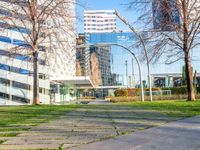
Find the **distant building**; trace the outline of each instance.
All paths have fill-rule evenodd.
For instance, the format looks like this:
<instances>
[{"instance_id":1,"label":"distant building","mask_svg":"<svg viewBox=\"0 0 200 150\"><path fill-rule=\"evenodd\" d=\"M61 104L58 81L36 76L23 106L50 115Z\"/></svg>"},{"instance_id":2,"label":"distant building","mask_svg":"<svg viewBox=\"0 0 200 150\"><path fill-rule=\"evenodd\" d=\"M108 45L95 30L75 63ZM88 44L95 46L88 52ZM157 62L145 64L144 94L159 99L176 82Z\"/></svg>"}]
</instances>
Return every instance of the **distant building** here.
<instances>
[{"instance_id":1,"label":"distant building","mask_svg":"<svg viewBox=\"0 0 200 150\"><path fill-rule=\"evenodd\" d=\"M92 80L94 85L97 86L103 86L110 85L111 83L111 66L110 61L111 57L111 47L109 46L100 47L92 46L87 45L86 41L86 37L88 37L84 34L80 34L78 39L77 40L77 46L78 44L76 51L77 68L76 71L78 76L90 76L91 80ZM85 43L85 47L84 45Z\"/></svg>"},{"instance_id":2,"label":"distant building","mask_svg":"<svg viewBox=\"0 0 200 150\"><path fill-rule=\"evenodd\" d=\"M98 47L93 46L95 47L90 47L90 54L95 53L99 61L99 69L101 73L101 77L102 83L103 86L107 86L111 85L111 66L110 62L111 56L110 58L111 52L111 48L110 46ZM92 61L92 59L90 60ZM90 63L92 64L92 62Z\"/></svg>"},{"instance_id":3,"label":"distant building","mask_svg":"<svg viewBox=\"0 0 200 150\"><path fill-rule=\"evenodd\" d=\"M85 10L84 13L84 32L87 33L100 33L111 32L115 32L116 30L116 15L114 14L114 10Z\"/></svg>"},{"instance_id":4,"label":"distant building","mask_svg":"<svg viewBox=\"0 0 200 150\"><path fill-rule=\"evenodd\" d=\"M130 76L128 76L121 74L112 73L111 78L111 85L116 86L132 87L134 87L134 83L135 85L134 81L134 77L129 75Z\"/></svg>"},{"instance_id":5,"label":"distant building","mask_svg":"<svg viewBox=\"0 0 200 150\"><path fill-rule=\"evenodd\" d=\"M86 35L84 34L79 34L78 38L77 39L76 57L76 75L79 76L87 76L89 75L90 55L89 48L84 46L82 47L80 46L86 44Z\"/></svg>"},{"instance_id":6,"label":"distant building","mask_svg":"<svg viewBox=\"0 0 200 150\"><path fill-rule=\"evenodd\" d=\"M163 87L161 88L168 87L177 87L182 85L182 74L180 73L162 73L158 74L153 74L151 75L152 79L153 87ZM197 80L196 78L197 81L195 81L198 87L199 85L200 87L200 75L198 72L197 76Z\"/></svg>"}]
</instances>

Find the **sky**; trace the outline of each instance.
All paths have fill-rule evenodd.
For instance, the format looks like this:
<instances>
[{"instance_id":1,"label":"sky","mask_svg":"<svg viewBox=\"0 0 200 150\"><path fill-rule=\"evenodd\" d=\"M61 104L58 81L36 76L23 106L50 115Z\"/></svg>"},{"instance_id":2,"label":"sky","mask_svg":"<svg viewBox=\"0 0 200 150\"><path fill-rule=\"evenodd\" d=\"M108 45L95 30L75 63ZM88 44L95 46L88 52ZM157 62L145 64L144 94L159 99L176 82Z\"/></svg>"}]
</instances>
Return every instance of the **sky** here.
<instances>
[{"instance_id":1,"label":"sky","mask_svg":"<svg viewBox=\"0 0 200 150\"><path fill-rule=\"evenodd\" d=\"M124 4L129 0L79 0L79 3L83 6L77 6L77 15L79 19L77 21L77 31L78 33L82 33L84 32L83 27L83 10L86 9L90 10L93 9L115 9L119 11L125 18L131 22L133 22L137 19L137 15L133 15L136 13L132 11L127 9L127 8ZM121 21L117 20L117 28L120 30L128 30L128 29Z\"/></svg>"},{"instance_id":2,"label":"sky","mask_svg":"<svg viewBox=\"0 0 200 150\"><path fill-rule=\"evenodd\" d=\"M79 2L78 3L82 6L77 6L77 31L78 33L82 33L84 32L83 21L84 20L83 13L84 9L88 10L97 9L116 9L123 16L132 24L136 21L138 16L137 12L133 10L127 9L126 2L131 1L129 0L79 0ZM112 48L112 54L114 58L112 66L112 72L125 75L126 70L125 69L125 62L127 59L128 63L128 75L132 75L132 59L130 55L126 52L120 48L115 47L115 49L114 53ZM166 65L162 64L158 64L157 66L152 66L152 72L155 73L166 72L170 70ZM117 23L117 29L120 30L126 31L130 31L118 18ZM147 69L143 66L147 66L143 63L142 67L144 79L147 77ZM138 68L136 64L136 62L134 62L135 73L136 77L136 81L138 82ZM134 25L137 29L141 28L141 24L134 24ZM178 63L176 68L181 68ZM177 71L180 72L180 71L181 70Z\"/></svg>"},{"instance_id":3,"label":"sky","mask_svg":"<svg viewBox=\"0 0 200 150\"><path fill-rule=\"evenodd\" d=\"M84 31L83 23L84 25L83 18L84 20L83 13L84 9L88 10L103 9L110 10L116 9L122 15L131 23L135 22L137 20L137 16L134 11L127 9L127 6L125 6L126 1L129 1L127 0L79 0L79 3L83 6L77 6L77 16L81 19L77 19L77 32L79 33L83 33ZM116 73L118 74L125 75L126 71L125 66L125 61L128 61L128 74L131 75L132 73L132 68L131 63L132 65L132 60L130 54L129 54L120 48L118 47L113 47L111 52L113 56L112 73ZM128 27L118 19L117 20L117 30L130 31Z\"/></svg>"},{"instance_id":4,"label":"sky","mask_svg":"<svg viewBox=\"0 0 200 150\"><path fill-rule=\"evenodd\" d=\"M77 20L77 31L78 33L82 33L84 32L83 21L83 13L84 9L89 9L87 10L96 9L115 9L121 13L130 23L132 23L136 21L139 14L135 11L127 9L127 6L123 4L131 0L76 0L80 2L77 2L82 6L77 6L77 18L80 18L78 19ZM115 72L118 70L120 70L122 74L125 74L125 61L128 60L128 65L129 75L132 74L132 69L131 64L132 58L125 53L121 50L120 49L116 51L113 53L120 56L120 58L120 59L115 59L114 62L115 62L114 66L115 66L113 70L117 70L113 72ZM173 64L173 68L171 65L168 66L162 63L160 63L152 64L151 69L153 74L154 73L179 72L180 74L183 63L180 62L180 63ZM117 20L117 28L118 30L122 30L129 31L129 29L119 20ZM144 64L142 64L143 75L144 75L146 79L147 71L147 69L143 66L147 66ZM141 25L139 24L134 24L137 29L141 28ZM195 69L200 63L194 65ZM134 72L138 72L137 69L137 66L133 66L136 68L136 71ZM118 58L119 58L119 57L115 56Z\"/></svg>"}]
</instances>

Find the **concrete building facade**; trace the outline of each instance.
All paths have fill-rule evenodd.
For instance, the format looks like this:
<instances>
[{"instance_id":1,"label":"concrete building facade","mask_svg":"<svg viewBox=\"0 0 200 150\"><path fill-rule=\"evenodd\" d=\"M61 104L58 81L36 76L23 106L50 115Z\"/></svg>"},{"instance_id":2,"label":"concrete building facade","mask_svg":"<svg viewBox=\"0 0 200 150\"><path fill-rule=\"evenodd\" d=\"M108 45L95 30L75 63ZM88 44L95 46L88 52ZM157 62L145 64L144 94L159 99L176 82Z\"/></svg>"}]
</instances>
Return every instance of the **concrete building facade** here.
<instances>
[{"instance_id":1,"label":"concrete building facade","mask_svg":"<svg viewBox=\"0 0 200 150\"><path fill-rule=\"evenodd\" d=\"M116 30L116 15L113 13L116 11L112 10L85 10L84 13L84 32L87 33L100 33L111 32L115 32Z\"/></svg>"},{"instance_id":2,"label":"concrete building facade","mask_svg":"<svg viewBox=\"0 0 200 150\"><path fill-rule=\"evenodd\" d=\"M32 34L30 29L23 26L17 18L15 18L17 25L17 29L16 26L12 28L8 28L3 20L0 21L0 27L2 32L0 34L0 105L10 105L27 104L31 104L33 99L33 60L31 55L26 50L26 41L23 36L24 35ZM39 81L40 103L45 104L60 102L60 86L62 83L56 81L50 80L55 77L71 76L75 76L76 66L75 67L76 56L75 43L76 45L75 25L75 6L73 0L69 0L69 7L66 11L70 14L69 19L66 24L66 32L68 28L69 33L67 37L61 31L57 30L58 34L60 34L62 38L68 39L65 45L59 46L55 40L51 50L46 48L49 47L46 41L39 46L41 49L39 53ZM0 6L7 6L16 10L20 4L9 3L11 1L1 1ZM23 47L25 51L21 52L15 51L14 47ZM1 10L1 16L9 15L7 14L11 13L6 10ZM29 21L27 21L25 26L29 26ZM25 15L20 13L23 13L19 11L18 14ZM12 22L9 22L9 26L10 26ZM47 25L50 23L46 23Z\"/></svg>"}]
</instances>

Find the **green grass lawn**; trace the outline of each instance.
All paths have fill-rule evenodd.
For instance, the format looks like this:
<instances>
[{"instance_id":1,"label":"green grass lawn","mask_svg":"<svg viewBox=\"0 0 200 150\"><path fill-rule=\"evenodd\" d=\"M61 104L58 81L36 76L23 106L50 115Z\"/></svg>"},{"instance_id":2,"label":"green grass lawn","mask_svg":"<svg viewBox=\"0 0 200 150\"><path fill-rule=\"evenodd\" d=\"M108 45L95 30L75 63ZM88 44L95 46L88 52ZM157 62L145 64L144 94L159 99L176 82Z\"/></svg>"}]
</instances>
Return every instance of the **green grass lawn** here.
<instances>
[{"instance_id":1,"label":"green grass lawn","mask_svg":"<svg viewBox=\"0 0 200 150\"><path fill-rule=\"evenodd\" d=\"M197 115L200 115L200 101L190 102L183 100L185 101L176 100L178 101L164 101L146 102L135 102L123 103L119 103L119 105L128 105L133 108L139 108L153 110L158 111L162 113L166 114L170 116L177 116L189 117Z\"/></svg>"},{"instance_id":2,"label":"green grass lawn","mask_svg":"<svg viewBox=\"0 0 200 150\"><path fill-rule=\"evenodd\" d=\"M56 106L43 105L39 106L24 106L4 107L0 107L0 144L2 141L1 137L12 137L17 135L21 132L29 129L33 126L36 126L42 123L44 123L63 115L68 112L80 107L85 107L88 105L68 105ZM122 103L107 105L103 105L100 107L104 107L108 109L110 108L108 107L127 106L132 108L139 109L150 110L158 112L173 118L172 120L175 120L187 117L198 115L200 115L200 101L193 102L179 101L167 101L145 102L138 102ZM91 108L95 108L99 105L90 105Z\"/></svg>"},{"instance_id":3,"label":"green grass lawn","mask_svg":"<svg viewBox=\"0 0 200 150\"><path fill-rule=\"evenodd\" d=\"M56 106L42 105L40 106L17 106L11 107L13 106L5 107L0 107L0 137L9 137L16 136L21 131L28 130L31 126L35 126L41 123L44 123L56 118L64 114L65 113L75 109L79 107L79 105L68 105Z\"/></svg>"}]
</instances>

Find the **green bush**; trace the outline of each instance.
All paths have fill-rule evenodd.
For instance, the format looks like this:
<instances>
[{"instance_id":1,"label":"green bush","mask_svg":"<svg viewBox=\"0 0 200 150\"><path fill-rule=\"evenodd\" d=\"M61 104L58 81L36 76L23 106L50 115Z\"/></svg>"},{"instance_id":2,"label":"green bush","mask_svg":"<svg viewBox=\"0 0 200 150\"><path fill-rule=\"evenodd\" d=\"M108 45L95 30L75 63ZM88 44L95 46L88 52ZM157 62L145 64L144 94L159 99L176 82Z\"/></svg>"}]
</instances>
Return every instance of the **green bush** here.
<instances>
[{"instance_id":1,"label":"green bush","mask_svg":"<svg viewBox=\"0 0 200 150\"><path fill-rule=\"evenodd\" d=\"M200 87L196 87L196 91L199 95L200 91Z\"/></svg>"},{"instance_id":2,"label":"green bush","mask_svg":"<svg viewBox=\"0 0 200 150\"><path fill-rule=\"evenodd\" d=\"M139 96L141 92L141 88L130 88L132 89L128 89L129 93L129 95L127 96ZM159 88L152 88L152 91L160 91L163 89ZM147 91L149 91L149 88L144 88L144 92ZM131 94L130 95L130 93L131 93ZM133 95L132 94L133 92Z\"/></svg>"},{"instance_id":3,"label":"green bush","mask_svg":"<svg viewBox=\"0 0 200 150\"><path fill-rule=\"evenodd\" d=\"M78 99L96 99L96 97L90 96L83 96Z\"/></svg>"},{"instance_id":4,"label":"green bush","mask_svg":"<svg viewBox=\"0 0 200 150\"><path fill-rule=\"evenodd\" d=\"M117 89L116 91L115 89L114 95L117 97L127 97L128 95L128 90L126 89Z\"/></svg>"},{"instance_id":5,"label":"green bush","mask_svg":"<svg viewBox=\"0 0 200 150\"><path fill-rule=\"evenodd\" d=\"M128 90L128 96L135 96L135 89L134 88L130 88L126 90Z\"/></svg>"},{"instance_id":6,"label":"green bush","mask_svg":"<svg viewBox=\"0 0 200 150\"><path fill-rule=\"evenodd\" d=\"M153 96L153 101L168 100L185 100L187 99L187 95L162 95L160 96ZM134 102L141 101L141 97L139 96L135 96L133 97L109 97L110 102L116 103L121 102ZM150 97L149 96L145 96L145 101L150 101ZM196 99L200 99L200 95L196 95Z\"/></svg>"},{"instance_id":7,"label":"green bush","mask_svg":"<svg viewBox=\"0 0 200 150\"><path fill-rule=\"evenodd\" d=\"M179 87L174 87L164 88L161 90L171 90L171 94L174 95L188 94L187 93L187 86L183 86Z\"/></svg>"},{"instance_id":8,"label":"green bush","mask_svg":"<svg viewBox=\"0 0 200 150\"><path fill-rule=\"evenodd\" d=\"M129 88L127 89L117 89L114 94L116 97L120 97L125 96L125 97L130 96L130 97L135 96L139 96L141 92L141 88ZM163 89L159 88L152 88L152 91L160 91ZM144 88L144 92L147 91L149 91L149 88Z\"/></svg>"}]
</instances>

